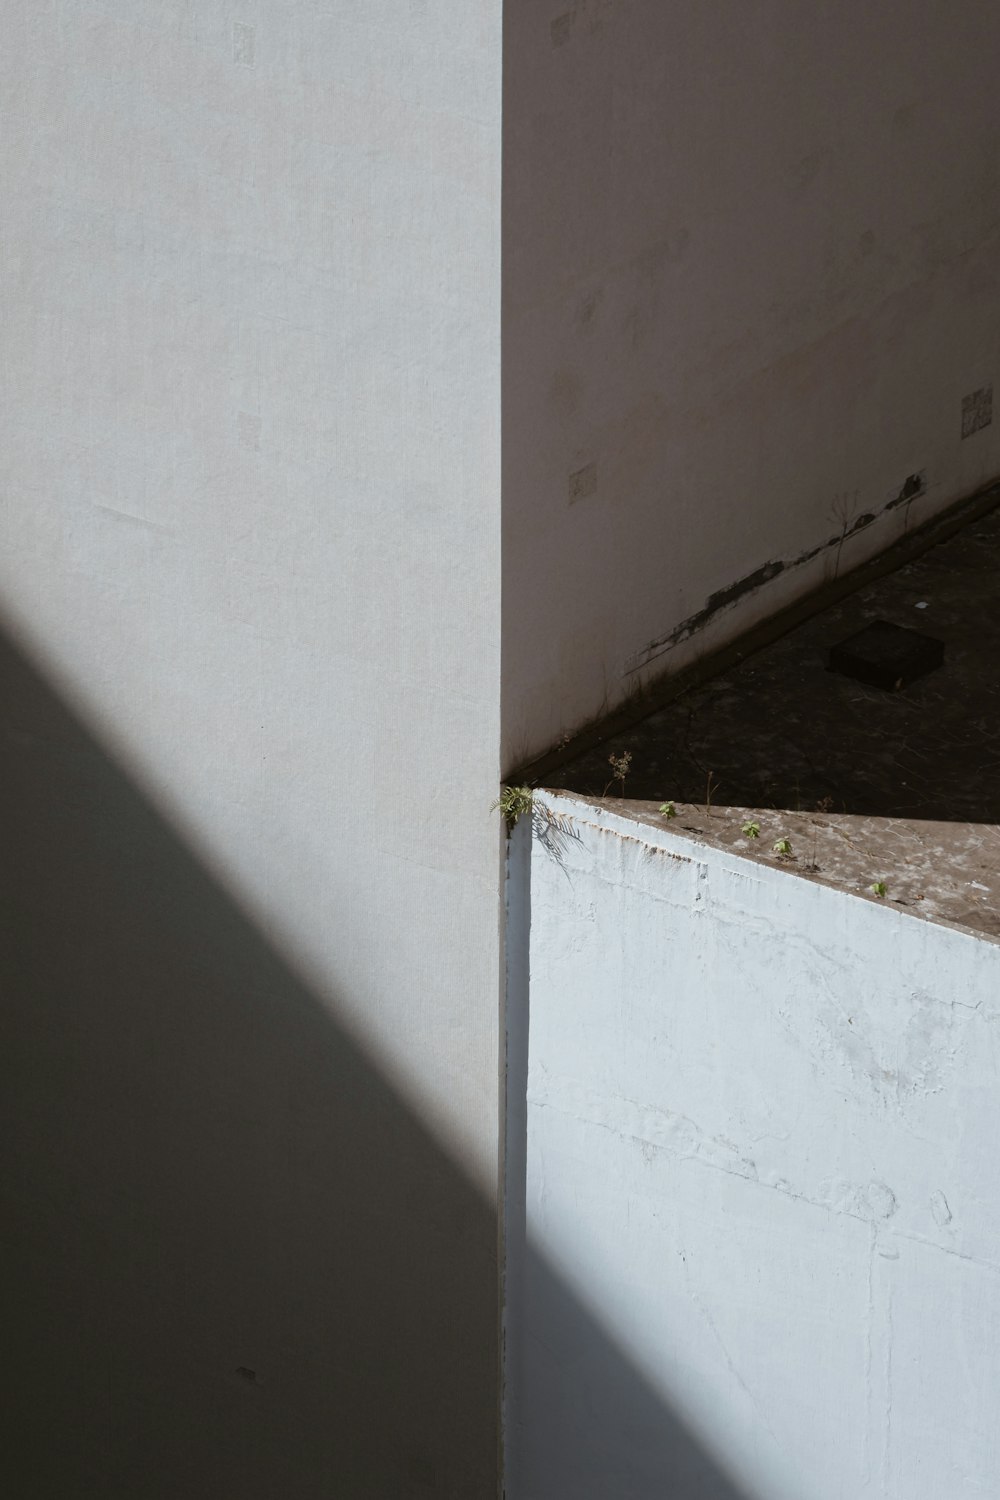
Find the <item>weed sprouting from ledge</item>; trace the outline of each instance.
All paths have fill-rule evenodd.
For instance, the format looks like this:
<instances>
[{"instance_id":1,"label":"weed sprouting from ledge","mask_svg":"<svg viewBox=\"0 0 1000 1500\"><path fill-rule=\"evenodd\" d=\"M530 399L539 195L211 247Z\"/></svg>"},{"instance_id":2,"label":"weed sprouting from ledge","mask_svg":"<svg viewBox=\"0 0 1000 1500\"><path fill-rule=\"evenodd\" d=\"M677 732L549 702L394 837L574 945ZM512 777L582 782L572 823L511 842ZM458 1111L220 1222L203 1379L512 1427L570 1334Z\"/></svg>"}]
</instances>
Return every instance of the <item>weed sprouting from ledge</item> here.
<instances>
[{"instance_id":1,"label":"weed sprouting from ledge","mask_svg":"<svg viewBox=\"0 0 1000 1500\"><path fill-rule=\"evenodd\" d=\"M613 753L608 756L608 760L613 772L612 780L608 782L604 789L603 796L607 796L608 790L617 781L620 789L620 796L624 799L626 780L632 759L632 753L626 749L619 757Z\"/></svg>"},{"instance_id":2,"label":"weed sprouting from ledge","mask_svg":"<svg viewBox=\"0 0 1000 1500\"><path fill-rule=\"evenodd\" d=\"M493 802L490 809L491 813L499 810L505 822L508 834L512 831L521 817L531 813L533 802L533 792L527 785L502 787L499 797Z\"/></svg>"}]
</instances>

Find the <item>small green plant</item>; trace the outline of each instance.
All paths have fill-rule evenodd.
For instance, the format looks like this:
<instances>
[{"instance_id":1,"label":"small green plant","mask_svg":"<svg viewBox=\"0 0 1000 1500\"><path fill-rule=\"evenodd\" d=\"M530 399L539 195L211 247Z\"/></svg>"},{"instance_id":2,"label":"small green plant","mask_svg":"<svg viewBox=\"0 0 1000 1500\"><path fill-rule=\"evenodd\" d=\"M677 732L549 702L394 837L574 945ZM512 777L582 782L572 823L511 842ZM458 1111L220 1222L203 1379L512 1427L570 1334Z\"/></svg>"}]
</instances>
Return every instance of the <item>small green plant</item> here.
<instances>
[{"instance_id":1,"label":"small green plant","mask_svg":"<svg viewBox=\"0 0 1000 1500\"><path fill-rule=\"evenodd\" d=\"M781 837L773 845L773 852L780 857L787 858L792 856L792 846L790 840L786 837Z\"/></svg>"},{"instance_id":2,"label":"small green plant","mask_svg":"<svg viewBox=\"0 0 1000 1500\"><path fill-rule=\"evenodd\" d=\"M606 796L610 787L616 782L619 784L620 794L623 798L625 794L625 784L632 758L632 753L626 750L617 756L612 752L608 757L608 762L612 768L613 774L612 779L607 784L602 795Z\"/></svg>"},{"instance_id":3,"label":"small green plant","mask_svg":"<svg viewBox=\"0 0 1000 1500\"><path fill-rule=\"evenodd\" d=\"M706 804L705 808L706 818L711 817L711 812L712 796L717 789L719 784L715 779L713 771L708 772L706 787Z\"/></svg>"},{"instance_id":4,"label":"small green plant","mask_svg":"<svg viewBox=\"0 0 1000 1500\"><path fill-rule=\"evenodd\" d=\"M490 813L499 810L510 833L521 817L531 812L533 801L533 792L527 785L520 786L502 786L500 796L492 803Z\"/></svg>"},{"instance_id":5,"label":"small green plant","mask_svg":"<svg viewBox=\"0 0 1000 1500\"><path fill-rule=\"evenodd\" d=\"M677 815L676 808L673 801L667 801L660 805L659 812L665 819L674 819Z\"/></svg>"},{"instance_id":6,"label":"small green plant","mask_svg":"<svg viewBox=\"0 0 1000 1500\"><path fill-rule=\"evenodd\" d=\"M873 883L870 887L872 894L879 898L885 898L887 894L887 887L884 881L880 880Z\"/></svg>"},{"instance_id":7,"label":"small green plant","mask_svg":"<svg viewBox=\"0 0 1000 1500\"><path fill-rule=\"evenodd\" d=\"M748 821L742 825L741 833L749 839L754 840L758 839L760 835L760 825L755 821Z\"/></svg>"}]
</instances>

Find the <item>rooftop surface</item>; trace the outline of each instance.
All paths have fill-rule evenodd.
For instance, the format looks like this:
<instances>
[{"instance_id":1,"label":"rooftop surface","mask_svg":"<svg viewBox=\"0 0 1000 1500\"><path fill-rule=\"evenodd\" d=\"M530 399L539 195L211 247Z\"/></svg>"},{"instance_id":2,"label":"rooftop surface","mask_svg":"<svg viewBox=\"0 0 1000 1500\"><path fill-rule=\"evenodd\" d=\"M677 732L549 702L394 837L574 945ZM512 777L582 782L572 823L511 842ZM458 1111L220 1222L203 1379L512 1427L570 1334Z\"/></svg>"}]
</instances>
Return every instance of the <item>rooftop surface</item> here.
<instances>
[{"instance_id":1,"label":"rooftop surface","mask_svg":"<svg viewBox=\"0 0 1000 1500\"><path fill-rule=\"evenodd\" d=\"M641 821L662 822L661 803L676 805L670 828L837 886L905 907L917 915L1000 936L1000 518L998 507L889 575L860 588L746 659L547 773L546 783L591 799L605 796L618 812ZM830 650L878 620L944 642L944 662L905 686L875 687L828 669ZM623 788L608 761L630 754ZM742 832L750 824L760 827L757 838ZM791 852L774 850L785 839Z\"/></svg>"}]
</instances>

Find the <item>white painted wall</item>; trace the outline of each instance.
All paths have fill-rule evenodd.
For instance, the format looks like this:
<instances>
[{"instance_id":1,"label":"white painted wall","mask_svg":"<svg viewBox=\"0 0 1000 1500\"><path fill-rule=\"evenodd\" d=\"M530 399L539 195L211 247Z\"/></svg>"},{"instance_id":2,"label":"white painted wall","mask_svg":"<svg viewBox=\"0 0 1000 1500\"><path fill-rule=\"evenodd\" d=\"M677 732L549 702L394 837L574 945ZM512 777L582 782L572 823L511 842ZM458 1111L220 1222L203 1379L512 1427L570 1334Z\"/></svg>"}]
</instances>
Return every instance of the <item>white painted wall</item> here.
<instances>
[{"instance_id":1,"label":"white painted wall","mask_svg":"<svg viewBox=\"0 0 1000 1500\"><path fill-rule=\"evenodd\" d=\"M181 0L20 0L6 8L3 52L3 386L0 452L0 603L5 631L27 662L5 667L25 685L5 740L11 817L27 808L18 858L48 860L51 892L10 870L21 947L4 972L35 1096L27 1098L25 1252L43 1307L83 1305L83 1345L41 1317L5 1355L8 1376L66 1438L47 1492L129 1495L489 1494L496 1477L497 825L485 815L499 775L500 0L248 0L236 7ZM196 921L199 865L240 930L241 969L202 933L204 967L174 974L186 937L174 908ZM130 921L161 923L141 954L86 940L131 891ZM118 1447L100 1412L72 1411L81 1384L118 1380ZM345 1121L338 1090L368 1070L373 1103ZM176 1195L215 1151L219 1170L196 1203ZM127 1139L142 1159L122 1186L106 1159ZM175 1005L191 1035L178 1062L162 1011ZM40 1004L39 949L66 954ZM70 1226L81 1205L104 1204L86 1245ZM68 1235L61 1269L38 1261L49 1233ZM164 1431L160 1472L146 1428L130 1401ZM64 1045L67 1009L89 1017L85 1034ZM96 1068L102 1107L81 1101L82 1077ZM247 992L246 971L271 974L269 998ZM173 1183L138 1210L139 1181ZM251 1365L261 1374L259 1398L232 1376ZM46 1219L38 1200L45 1173L58 1207ZM73 779L108 758L98 790ZM257 1011L289 995L286 1021ZM22 749L60 743L52 763ZM163 822L146 823L129 783ZM142 1019L121 1033L131 996ZM130 879L107 871L128 853Z\"/></svg>"},{"instance_id":2,"label":"white painted wall","mask_svg":"<svg viewBox=\"0 0 1000 1500\"><path fill-rule=\"evenodd\" d=\"M716 1500L968 1500L1000 1489L995 1414L1000 1393L1000 1204L996 1191L1000 946L630 821L571 798L546 794L543 805L569 821L536 837L512 875L518 899L530 874L530 1018L526 1124L527 1248L513 1244L508 1436L514 1500L638 1499L662 1493ZM551 1288L554 1271L604 1332L604 1349ZM621 1363L632 1372L628 1399L621 1398Z\"/></svg>"},{"instance_id":3,"label":"white painted wall","mask_svg":"<svg viewBox=\"0 0 1000 1500\"><path fill-rule=\"evenodd\" d=\"M1000 419L962 441L962 398L998 381L1000 184L993 61L1000 47L1000 11L987 0L894 0L878 5L724 0L675 7L658 0L564 0L563 8L510 0L505 7L504 222L504 737L507 768L620 701L641 680L679 667L889 544L903 531L1000 472ZM885 510L912 474L924 474L927 492L911 504ZM718 595L754 575L767 579L726 609ZM869 514L877 519L838 549L842 530Z\"/></svg>"}]
</instances>

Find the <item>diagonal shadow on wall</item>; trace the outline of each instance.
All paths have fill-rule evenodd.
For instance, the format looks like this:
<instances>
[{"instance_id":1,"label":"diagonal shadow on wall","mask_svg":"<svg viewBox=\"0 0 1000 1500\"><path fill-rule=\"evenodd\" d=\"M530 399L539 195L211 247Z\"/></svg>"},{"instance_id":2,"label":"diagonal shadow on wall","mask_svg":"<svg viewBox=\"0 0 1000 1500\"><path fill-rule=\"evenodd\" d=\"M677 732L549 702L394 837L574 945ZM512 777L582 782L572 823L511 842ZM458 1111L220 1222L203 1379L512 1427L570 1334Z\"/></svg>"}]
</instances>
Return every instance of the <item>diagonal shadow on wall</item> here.
<instances>
[{"instance_id":1,"label":"diagonal shadow on wall","mask_svg":"<svg viewBox=\"0 0 1000 1500\"><path fill-rule=\"evenodd\" d=\"M507 1451L510 1500L660 1500L747 1500L746 1492L724 1473L665 1400L651 1389L601 1319L600 1305L585 1309L533 1238L528 1219L529 952L532 915L531 881L533 841L563 870L566 847L579 836L568 821L537 812L519 821L508 840L506 957L508 1102L506 1180Z\"/></svg>"},{"instance_id":2,"label":"diagonal shadow on wall","mask_svg":"<svg viewBox=\"0 0 1000 1500\"><path fill-rule=\"evenodd\" d=\"M0 1258L4 1302L5 1489L20 1500L332 1500L493 1497L497 1484L496 1216L339 1027L329 1005L311 993L13 645L0 642L0 771L4 1234ZM641 1493L690 1500L741 1499L572 1295L540 1264L533 1278L603 1374L611 1408L640 1433L660 1433L660 1470ZM572 1453L545 1500L590 1494Z\"/></svg>"}]
</instances>

